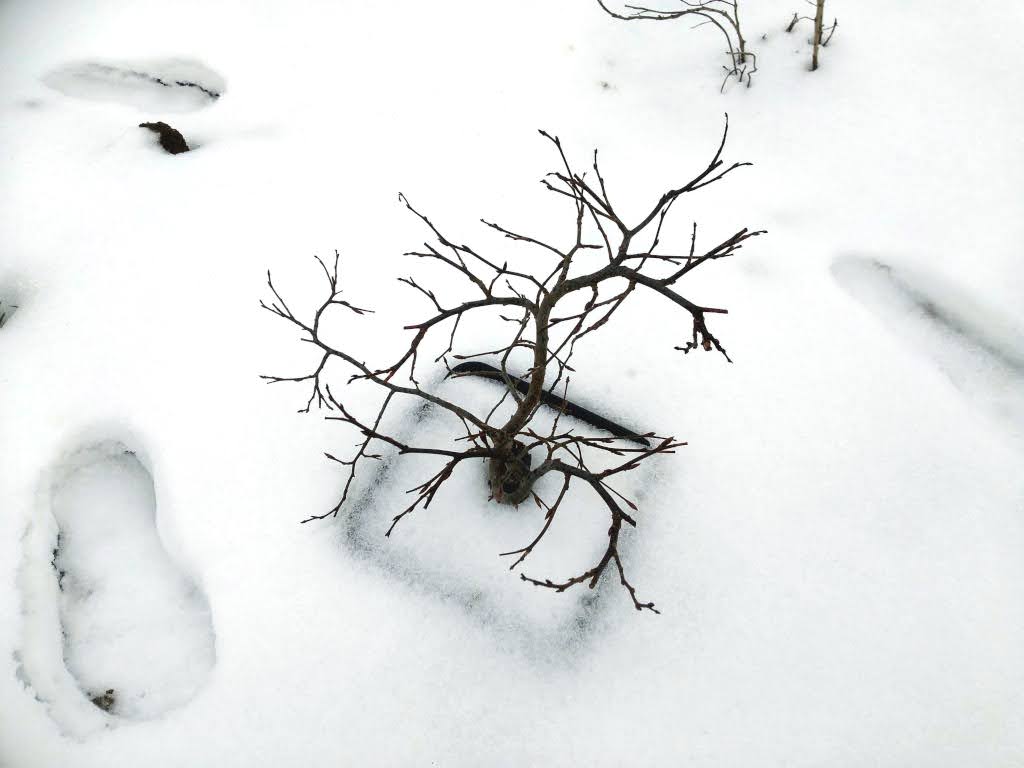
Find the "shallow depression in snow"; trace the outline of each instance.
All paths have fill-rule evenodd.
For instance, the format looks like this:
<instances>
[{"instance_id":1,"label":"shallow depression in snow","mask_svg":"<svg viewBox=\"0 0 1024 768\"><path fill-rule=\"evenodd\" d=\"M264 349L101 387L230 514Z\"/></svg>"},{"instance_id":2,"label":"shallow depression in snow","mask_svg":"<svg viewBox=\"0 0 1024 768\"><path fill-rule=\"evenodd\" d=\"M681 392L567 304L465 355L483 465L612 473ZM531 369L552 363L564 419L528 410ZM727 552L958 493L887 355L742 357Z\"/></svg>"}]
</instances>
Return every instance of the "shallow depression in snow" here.
<instances>
[{"instance_id":1,"label":"shallow depression in snow","mask_svg":"<svg viewBox=\"0 0 1024 768\"><path fill-rule=\"evenodd\" d=\"M936 275L919 270L892 265L865 256L845 255L833 261L832 273L841 286L879 316L889 330L909 344L911 349L928 356L959 390L975 404L990 412L1001 426L1013 434L1024 437L1024 333L1009 319Z\"/></svg>"},{"instance_id":2,"label":"shallow depression in snow","mask_svg":"<svg viewBox=\"0 0 1024 768\"><path fill-rule=\"evenodd\" d=\"M214 638L206 596L173 565L158 536L153 478L134 453L118 442L94 445L75 454L53 478L51 504L58 531L52 562L58 584L59 619L63 635L63 659L68 670L93 704L115 716L130 719L151 719L190 700L204 684L214 663Z\"/></svg>"},{"instance_id":3,"label":"shallow depression in snow","mask_svg":"<svg viewBox=\"0 0 1024 768\"><path fill-rule=\"evenodd\" d=\"M501 556L531 542L544 525L544 512L531 497L517 507L488 500L486 464L481 460L463 462L443 485L427 508L420 507L398 522L389 538L384 536L396 516L417 498L410 490L434 475L443 463L435 458L409 454L394 456L373 469L365 466L351 506L342 512L344 546L392 576L459 607L497 633L505 644L544 656L585 643L593 625L608 609L629 617L632 610L613 573L605 573L592 591L584 584L561 593L524 582L519 575L560 582L584 572L600 560L607 545L608 511L600 497L582 483L573 484L539 547L512 570L516 555ZM411 444L449 445L459 438L457 421L438 409L422 404L394 417L396 433ZM500 396L500 387L487 380L436 381L430 388L479 413L488 413ZM646 463L610 483L616 490L637 503L656 495L654 465ZM623 533L622 551L633 582L644 593L643 556L633 550L643 546L643 531ZM548 505L554 501L561 483L552 475L539 480L534 490ZM560 428L601 437L602 431L564 415L559 420ZM543 435L550 431L555 411L543 406L534 420L533 428ZM597 472L623 458L587 455L588 465ZM607 416L614 416L613 406L588 403ZM544 458L535 448L534 466Z\"/></svg>"},{"instance_id":4,"label":"shallow depression in snow","mask_svg":"<svg viewBox=\"0 0 1024 768\"><path fill-rule=\"evenodd\" d=\"M224 93L226 86L223 77L199 61L185 58L111 61L87 60L67 63L45 75L42 82L65 95L88 100L111 101L138 108L174 112L189 112L211 105Z\"/></svg>"},{"instance_id":5,"label":"shallow depression in snow","mask_svg":"<svg viewBox=\"0 0 1024 768\"><path fill-rule=\"evenodd\" d=\"M0 293L0 329L4 326L17 310L18 306L8 300L5 300L4 296Z\"/></svg>"}]
</instances>

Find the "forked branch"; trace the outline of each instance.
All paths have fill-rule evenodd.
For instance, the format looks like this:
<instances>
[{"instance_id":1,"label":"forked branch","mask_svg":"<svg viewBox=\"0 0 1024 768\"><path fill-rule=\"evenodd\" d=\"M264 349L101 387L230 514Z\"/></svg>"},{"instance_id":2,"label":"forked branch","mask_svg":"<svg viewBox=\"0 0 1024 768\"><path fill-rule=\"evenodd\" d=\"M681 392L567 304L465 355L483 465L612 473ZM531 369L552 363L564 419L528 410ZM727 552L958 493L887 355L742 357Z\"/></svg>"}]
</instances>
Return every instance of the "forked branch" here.
<instances>
[{"instance_id":1,"label":"forked branch","mask_svg":"<svg viewBox=\"0 0 1024 768\"><path fill-rule=\"evenodd\" d=\"M323 300L306 319L292 310L267 274L270 299L261 306L292 325L317 354L306 373L262 377L270 383L291 382L310 388L303 412L322 408L329 420L345 424L359 436L351 458L328 457L348 470L340 501L330 509L303 522L337 516L348 497L361 464L391 455L420 454L441 462L431 476L409 491L413 501L392 519L385 535L390 536L402 520L432 503L458 466L469 460L486 461L491 500L518 505L531 499L542 514L539 531L528 544L505 553L517 570L543 542L574 484L590 487L609 521L606 544L596 564L562 581L520 574L524 581L559 592L584 584L593 589L612 564L635 609L656 611L653 602L641 601L626 574L620 543L623 524L635 527L637 506L614 489L612 482L656 456L670 454L686 443L625 428L570 401L569 388L576 348L605 328L639 293L667 300L690 316L690 335L675 349L717 351L729 360L725 348L709 326L709 319L728 311L682 292L684 278L707 263L731 257L762 231L744 227L699 249L696 222L682 248L664 251L669 213L680 198L715 183L750 163L723 161L728 129L727 117L722 136L708 164L687 182L656 197L637 220L627 220L612 201L595 150L588 171L576 171L556 136L540 131L556 152L560 166L541 181L549 192L570 202L571 225L563 242L551 242L487 220L482 223L503 238L544 253L551 263L540 275L451 238L401 195L402 204L425 225L429 235L422 247L405 255L434 262L469 289L474 297L450 306L416 276L399 279L427 304L426 316L403 327L412 335L403 352L391 364L370 365L325 339L322 329L331 309L359 316L371 311L344 300L339 283L337 253L332 265L318 259L328 287ZM398 398L408 398L440 409L459 424L459 437L447 445L416 445L388 430L385 416ZM500 392L486 412L475 412L422 387L416 376L422 353L454 376L481 375L498 381ZM487 311L508 323L508 335L487 350L464 349L457 336L462 320ZM379 388L381 402L367 418L352 412L336 393L352 382L367 382ZM709 15L717 25L736 29L721 16L736 3L691 3L676 15ZM536 481L552 471L563 476L558 494L547 502L534 489ZM522 374L509 370L515 354L526 354L532 362ZM566 418L589 423L599 433L586 433L565 425ZM554 414L550 428L542 431L537 425L541 407ZM652 9L632 8L637 17L654 18Z\"/></svg>"}]
</instances>

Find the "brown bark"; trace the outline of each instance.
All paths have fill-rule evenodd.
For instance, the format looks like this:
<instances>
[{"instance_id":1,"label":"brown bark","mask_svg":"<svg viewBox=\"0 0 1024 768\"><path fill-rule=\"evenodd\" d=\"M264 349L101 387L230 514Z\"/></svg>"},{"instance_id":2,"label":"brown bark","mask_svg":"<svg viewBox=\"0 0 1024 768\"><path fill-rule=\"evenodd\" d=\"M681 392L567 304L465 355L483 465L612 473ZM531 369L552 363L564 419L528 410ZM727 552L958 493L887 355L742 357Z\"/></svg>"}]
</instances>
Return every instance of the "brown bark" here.
<instances>
[{"instance_id":1,"label":"brown bark","mask_svg":"<svg viewBox=\"0 0 1024 768\"><path fill-rule=\"evenodd\" d=\"M818 67L818 54L822 39L825 0L816 0L816 9L814 23L813 49L812 58L811 71L815 71Z\"/></svg>"}]
</instances>

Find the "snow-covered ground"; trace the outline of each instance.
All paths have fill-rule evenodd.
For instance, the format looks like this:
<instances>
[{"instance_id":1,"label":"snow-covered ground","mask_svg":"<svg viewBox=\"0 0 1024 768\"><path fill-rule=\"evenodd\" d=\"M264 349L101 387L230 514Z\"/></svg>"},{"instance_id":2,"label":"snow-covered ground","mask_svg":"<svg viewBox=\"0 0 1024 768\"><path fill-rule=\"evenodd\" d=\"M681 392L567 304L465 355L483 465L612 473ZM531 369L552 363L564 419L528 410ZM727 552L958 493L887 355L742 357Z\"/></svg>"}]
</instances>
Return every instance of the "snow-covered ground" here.
<instances>
[{"instance_id":1,"label":"snow-covered ground","mask_svg":"<svg viewBox=\"0 0 1024 768\"><path fill-rule=\"evenodd\" d=\"M828 2L841 25L811 74L807 26L782 32L797 4L747 1L742 23L760 65L751 88L722 84L720 39L685 23L615 22L590 0L502 3L195 2L10 0L0 6L0 310L8 315L0 330L0 767L360 765L1008 766L1024 764L1024 274L1021 266L1024 102L1015 46L1024 10L1009 2L970 12L950 1ZM530 258L478 222L481 216L541 236L571 238L572 212L536 183L558 160L536 129L555 132L580 167L598 146L613 199L633 217L706 165L729 113L727 159L755 163L679 204L666 237L686 244L693 219L709 239L748 226L769 232L684 286L687 296L731 311L713 326L734 359L674 352L689 329L669 303L635 301L575 356L574 394L628 422L690 443L629 480L641 511L623 550L634 586L663 613L637 613L611 573L597 590L557 594L521 583L497 552L524 544L540 518L486 505L471 474L385 541L381 528L420 469L396 464L334 521L297 523L334 505L344 477L322 454L348 452L353 435L309 413L301 387L265 386L258 373L303 373L310 359L287 325L259 308L269 267L295 307L309 308L324 292L314 257L340 251L345 297L378 313L340 318L334 333L364 358L389 362L429 305L393 279L423 268L400 254L423 243L424 229L396 198L401 191L449 234L503 260ZM556 554L600 537L607 518L580 496L566 515L581 527L556 534ZM195 151L169 156L138 123L164 120L181 130ZM435 384L470 403L485 383ZM430 419L407 411L396 429L434 431ZM365 410L373 393L353 387L347 403Z\"/></svg>"}]
</instances>

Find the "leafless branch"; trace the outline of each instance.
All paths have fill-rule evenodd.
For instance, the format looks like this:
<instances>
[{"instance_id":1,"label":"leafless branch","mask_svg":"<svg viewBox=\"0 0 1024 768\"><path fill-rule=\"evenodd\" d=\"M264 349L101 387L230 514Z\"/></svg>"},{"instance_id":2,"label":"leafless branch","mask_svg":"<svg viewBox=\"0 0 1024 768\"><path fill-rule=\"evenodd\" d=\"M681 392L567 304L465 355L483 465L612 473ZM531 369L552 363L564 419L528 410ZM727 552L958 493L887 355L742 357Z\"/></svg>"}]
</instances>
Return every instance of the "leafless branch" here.
<instances>
[{"instance_id":1,"label":"leafless branch","mask_svg":"<svg viewBox=\"0 0 1024 768\"><path fill-rule=\"evenodd\" d=\"M721 87L723 91L730 78L735 77L738 83L745 83L749 87L757 70L757 57L748 47L742 32L738 0L677 0L682 7L664 9L628 4L624 5L622 11L616 11L604 0L597 0L598 5L611 17L625 21L666 21L690 17L699 20L692 28L710 25L718 29L726 42L729 65L723 67L727 73Z\"/></svg>"},{"instance_id":2,"label":"leafless branch","mask_svg":"<svg viewBox=\"0 0 1024 768\"><path fill-rule=\"evenodd\" d=\"M491 499L515 505L531 500L545 513L538 533L527 545L501 554L515 557L510 568L517 569L543 541L574 482L590 488L609 516L607 542L601 558L586 571L560 581L521 575L529 583L562 592L581 584L593 588L611 565L637 610L655 610L653 602L641 602L626 575L619 539L623 524L635 527L637 506L609 484L654 457L669 454L686 444L669 437L629 429L569 399L574 352L618 316L623 306L639 294L666 299L690 317L691 333L676 350L715 350L731 361L722 343L709 326L709 318L728 311L685 294L680 287L687 275L708 263L735 255L748 240L764 233L744 227L699 250L695 222L682 249L660 251L669 234L668 217L678 199L717 182L748 163L723 161L729 118L709 163L687 182L656 197L636 221L626 221L613 202L595 150L587 173L576 171L557 136L539 132L556 150L560 167L541 181L557 200L571 200L571 225L564 242L552 242L484 220L485 227L520 246L538 249L554 259L549 272L540 276L447 236L438 225L400 196L401 203L428 228L428 240L408 257L433 261L465 283L475 297L453 305L439 298L434 289L415 276L399 278L429 305L426 317L403 327L412 334L403 352L389 365L373 366L326 340L322 328L331 307L360 317L370 311L341 298L337 252L332 264L317 258L327 284L325 296L309 317L296 314L268 275L269 298L260 306L293 326L317 354L305 373L263 376L268 383L296 383L310 388L303 413L315 406L327 412L325 418L348 426L360 437L350 458L325 455L347 470L340 501L330 509L302 522L337 516L349 495L362 462L383 460L386 454L435 456L441 463L429 478L410 490L412 501L392 519L386 535L415 510L428 507L460 463L482 460L487 467ZM415 445L389 431L385 415L399 397L434 406L458 422L463 434L450 445ZM482 376L496 382L500 390L491 407L478 414L423 387L417 379L417 364L427 352L451 377ZM510 324L508 335L486 352L461 351L457 333L462 321L488 311ZM382 398L368 418L352 412L340 395L341 388L359 381L377 386ZM677 15L711 15L710 24L724 25L722 13L737 10L734 2L689 3ZM559 492L549 504L534 490L536 482L551 471L563 476ZM530 354L532 362L520 376L511 371L514 352ZM550 429L539 432L534 423L541 407L555 413ZM656 11L633 6L630 18L655 18ZM569 418L586 424L604 434L582 433ZM451 367L448 357L463 361Z\"/></svg>"},{"instance_id":3,"label":"leafless branch","mask_svg":"<svg viewBox=\"0 0 1024 768\"><path fill-rule=\"evenodd\" d=\"M810 70L814 71L818 69L819 48L827 46L833 35L838 25L838 20L834 19L833 24L827 28L827 36L825 35L824 14L825 0L808 0L808 4L815 6L815 13L814 17L804 16L799 16L796 12L785 29L787 33L791 33L799 21L811 21L813 30L812 44L813 48Z\"/></svg>"}]
</instances>

